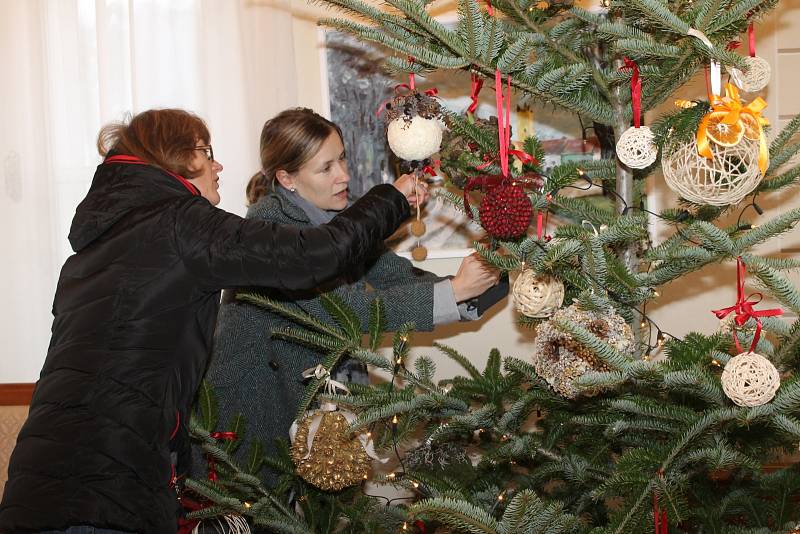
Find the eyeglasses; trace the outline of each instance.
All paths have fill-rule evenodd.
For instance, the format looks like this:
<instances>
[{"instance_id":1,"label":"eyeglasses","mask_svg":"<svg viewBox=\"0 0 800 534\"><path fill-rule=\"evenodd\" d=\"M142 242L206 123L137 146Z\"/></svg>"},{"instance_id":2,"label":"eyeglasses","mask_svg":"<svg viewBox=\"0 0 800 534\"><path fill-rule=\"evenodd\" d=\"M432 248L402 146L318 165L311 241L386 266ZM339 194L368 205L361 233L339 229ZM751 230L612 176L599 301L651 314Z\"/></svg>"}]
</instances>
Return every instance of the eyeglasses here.
<instances>
[{"instance_id":1,"label":"eyeglasses","mask_svg":"<svg viewBox=\"0 0 800 534\"><path fill-rule=\"evenodd\" d=\"M206 156L209 161L214 161L214 154L213 149L211 145L206 145L208 146L202 146L196 147L192 150L200 150L204 151Z\"/></svg>"}]
</instances>

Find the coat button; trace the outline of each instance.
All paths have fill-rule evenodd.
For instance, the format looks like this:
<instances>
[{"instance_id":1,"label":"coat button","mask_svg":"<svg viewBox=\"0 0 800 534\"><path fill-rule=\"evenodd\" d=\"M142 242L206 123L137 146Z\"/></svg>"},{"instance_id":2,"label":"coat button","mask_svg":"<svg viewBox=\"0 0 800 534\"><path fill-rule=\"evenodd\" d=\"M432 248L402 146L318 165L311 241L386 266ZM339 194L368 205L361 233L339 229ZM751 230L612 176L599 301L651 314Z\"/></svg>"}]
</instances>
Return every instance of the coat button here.
<instances>
[{"instance_id":1,"label":"coat button","mask_svg":"<svg viewBox=\"0 0 800 534\"><path fill-rule=\"evenodd\" d=\"M279 365L275 360L271 360L269 361L269 365L273 370L277 371L279 367Z\"/></svg>"}]
</instances>

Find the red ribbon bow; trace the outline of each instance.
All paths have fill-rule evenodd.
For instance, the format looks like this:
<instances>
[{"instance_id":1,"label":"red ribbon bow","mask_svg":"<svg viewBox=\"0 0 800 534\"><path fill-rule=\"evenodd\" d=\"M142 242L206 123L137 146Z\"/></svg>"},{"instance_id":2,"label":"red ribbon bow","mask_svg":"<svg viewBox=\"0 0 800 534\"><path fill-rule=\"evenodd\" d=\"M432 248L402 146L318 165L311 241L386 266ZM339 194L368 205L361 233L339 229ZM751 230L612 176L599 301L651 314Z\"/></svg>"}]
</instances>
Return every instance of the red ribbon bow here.
<instances>
[{"instance_id":1,"label":"red ribbon bow","mask_svg":"<svg viewBox=\"0 0 800 534\"><path fill-rule=\"evenodd\" d=\"M735 324L740 327L744 325L751 318L755 319L756 323L756 329L749 352L753 352L759 339L762 328L760 317L765 317L781 315L784 312L780 308L756 311L753 306L761 301L762 297L761 293L753 293L745 298L744 291L746 272L746 267L741 257L737 257L737 300L735 305L725 308L712 311L720 321L733 312L735 313ZM734 329L733 335L736 347L740 353L744 352L739 342L738 337ZM755 296L759 297L756 300L751 298Z\"/></svg>"},{"instance_id":2,"label":"red ribbon bow","mask_svg":"<svg viewBox=\"0 0 800 534\"><path fill-rule=\"evenodd\" d=\"M750 57L755 57L756 53L755 37L753 23L750 23L748 27L748 35L749 53Z\"/></svg>"},{"instance_id":3,"label":"red ribbon bow","mask_svg":"<svg viewBox=\"0 0 800 534\"><path fill-rule=\"evenodd\" d=\"M438 168L440 165L440 160L434 160L431 167L431 165L427 165L422 168L422 172L423 174L427 174L433 177L437 176L437 174L435 168Z\"/></svg>"},{"instance_id":4,"label":"red ribbon bow","mask_svg":"<svg viewBox=\"0 0 800 534\"><path fill-rule=\"evenodd\" d=\"M510 121L510 74L507 78L506 95L503 94L503 85L501 73L498 68L495 75L496 89L496 100L498 119L499 155L501 169L503 176L509 176L508 158L510 154L514 156L525 164L538 162L531 155L521 150L510 149L511 144L510 141L511 132ZM476 169L481 170L491 165L496 160L498 156L490 157L484 157L486 162L476 167Z\"/></svg>"},{"instance_id":5,"label":"red ribbon bow","mask_svg":"<svg viewBox=\"0 0 800 534\"><path fill-rule=\"evenodd\" d=\"M208 470L208 474L207 478L211 481L218 481L218 476L216 470L214 458L209 454L207 456ZM219 440L233 441L237 439L237 434L233 432L213 432L209 434L211 438Z\"/></svg>"},{"instance_id":6,"label":"red ribbon bow","mask_svg":"<svg viewBox=\"0 0 800 534\"><path fill-rule=\"evenodd\" d=\"M634 126L639 129L640 125L641 105L641 80L638 66L636 62L624 56L624 66L618 70L632 70L632 75L630 84L631 88L631 92L632 106Z\"/></svg>"},{"instance_id":7,"label":"red ribbon bow","mask_svg":"<svg viewBox=\"0 0 800 534\"><path fill-rule=\"evenodd\" d=\"M471 75L471 93L470 95L471 103L467 111L468 114L474 114L478 106L478 96L482 88L484 81L485 80L474 72Z\"/></svg>"},{"instance_id":8,"label":"red ribbon bow","mask_svg":"<svg viewBox=\"0 0 800 534\"><path fill-rule=\"evenodd\" d=\"M470 178L464 188L464 205L467 215L472 219L472 213L469 201L469 192L479 187L483 190L495 187L510 181L508 159L511 154L524 163L535 163L536 159L522 150L510 150L510 137L511 133L510 122L510 74L507 78L506 93L504 97L502 76L498 68L495 74L496 88L495 86L498 121L499 155L494 157L484 156L485 163L475 167L479 170L484 169L496 161L499 156L502 175L482 176Z\"/></svg>"}]
</instances>

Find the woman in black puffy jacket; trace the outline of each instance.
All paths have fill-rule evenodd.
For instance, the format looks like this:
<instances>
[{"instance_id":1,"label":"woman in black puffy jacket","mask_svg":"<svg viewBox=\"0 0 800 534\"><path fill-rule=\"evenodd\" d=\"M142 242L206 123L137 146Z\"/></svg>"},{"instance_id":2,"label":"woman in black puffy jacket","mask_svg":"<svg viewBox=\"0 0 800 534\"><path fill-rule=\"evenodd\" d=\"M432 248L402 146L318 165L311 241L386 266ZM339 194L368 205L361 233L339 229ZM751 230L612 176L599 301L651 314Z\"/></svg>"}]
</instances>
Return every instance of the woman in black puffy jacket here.
<instances>
[{"instance_id":1,"label":"woman in black puffy jacket","mask_svg":"<svg viewBox=\"0 0 800 534\"><path fill-rule=\"evenodd\" d=\"M181 110L151 110L134 116L128 125L112 125L101 130L98 147L105 159L95 173L90 190L76 210L69 237L75 253L63 265L53 305L54 322L48 354L35 389L28 418L20 433L9 466L9 476L0 507L0 532L78 531L85 526L124 532L176 532L179 507L176 495L188 457L186 417L209 356L221 288L235 286L268 286L287 290L311 288L363 262L409 213L409 202L417 202L412 178L377 187L326 225L306 228L289 227L253 219L247 220L214 207L219 202L218 175L223 166L214 160L208 129L200 118Z\"/></svg>"}]
</instances>

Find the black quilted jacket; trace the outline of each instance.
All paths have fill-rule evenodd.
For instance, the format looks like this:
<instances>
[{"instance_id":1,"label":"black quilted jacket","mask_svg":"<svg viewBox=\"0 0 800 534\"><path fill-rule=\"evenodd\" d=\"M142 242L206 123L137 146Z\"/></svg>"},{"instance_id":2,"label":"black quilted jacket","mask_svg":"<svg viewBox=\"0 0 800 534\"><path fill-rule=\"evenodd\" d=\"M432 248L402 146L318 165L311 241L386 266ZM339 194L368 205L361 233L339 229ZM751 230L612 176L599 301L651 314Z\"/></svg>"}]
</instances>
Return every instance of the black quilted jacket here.
<instances>
[{"instance_id":1,"label":"black quilted jacket","mask_svg":"<svg viewBox=\"0 0 800 534\"><path fill-rule=\"evenodd\" d=\"M20 432L9 466L9 477L0 506L0 532L6 533L65 528L72 525L89 525L126 531L168 533L176 532L178 508L174 483L183 466L175 458L188 458L183 414L187 414L210 353L221 288L231 286L265 286L291 290L311 288L363 262L410 212L407 201L390 185L378 186L327 225L313 228L288 227L257 220L246 220L216 208L176 178L148 165L113 163L99 166L88 194L76 211L69 238L76 253L67 260L60 275L53 308L54 320L49 351L34 393L28 419Z\"/></svg>"}]
</instances>

